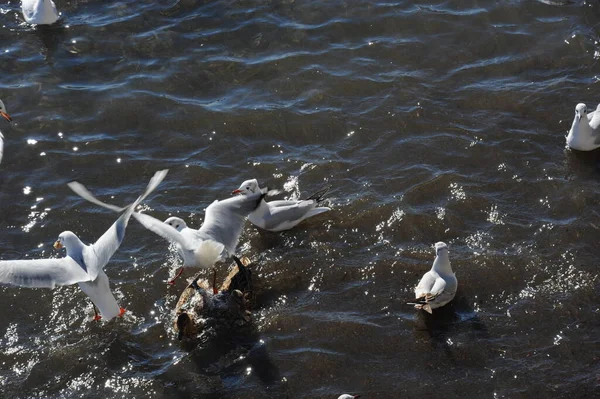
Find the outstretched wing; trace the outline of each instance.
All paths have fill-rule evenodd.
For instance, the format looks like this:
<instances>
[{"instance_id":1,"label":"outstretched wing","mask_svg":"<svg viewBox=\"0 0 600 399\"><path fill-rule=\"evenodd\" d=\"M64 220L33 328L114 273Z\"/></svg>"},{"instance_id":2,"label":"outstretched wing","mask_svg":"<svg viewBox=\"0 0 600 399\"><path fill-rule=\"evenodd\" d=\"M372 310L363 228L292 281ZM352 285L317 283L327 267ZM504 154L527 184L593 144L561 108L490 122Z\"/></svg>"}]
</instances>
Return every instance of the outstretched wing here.
<instances>
[{"instance_id":1,"label":"outstretched wing","mask_svg":"<svg viewBox=\"0 0 600 399\"><path fill-rule=\"evenodd\" d=\"M84 271L79 264L69 257L65 257L57 259L10 260L0 261L0 283L9 284L26 287L37 288L53 288L57 285L68 285L91 280L90 275Z\"/></svg>"},{"instance_id":2,"label":"outstretched wing","mask_svg":"<svg viewBox=\"0 0 600 399\"><path fill-rule=\"evenodd\" d=\"M148 184L143 194L133 203L127 207L125 211L117 220L93 245L85 247L83 251L83 260L92 279L95 280L100 270L104 268L119 247L123 240L128 223L131 216L138 204L146 198L158 185L166 176L167 170L163 170L155 173L155 174ZM87 192L89 196L93 197L91 193Z\"/></svg>"},{"instance_id":3,"label":"outstretched wing","mask_svg":"<svg viewBox=\"0 0 600 399\"><path fill-rule=\"evenodd\" d=\"M193 250L193 243L185 237L173 227L147 214L137 212L132 215L137 221L149 230L164 238L169 241L177 243L184 249Z\"/></svg>"},{"instance_id":4,"label":"outstretched wing","mask_svg":"<svg viewBox=\"0 0 600 399\"><path fill-rule=\"evenodd\" d=\"M204 223L198 232L198 237L203 240L213 240L222 243L231 256L234 253L242 231L245 219L250 213L256 209L263 197L262 193L250 195L241 195L214 202L206 208Z\"/></svg>"}]
</instances>

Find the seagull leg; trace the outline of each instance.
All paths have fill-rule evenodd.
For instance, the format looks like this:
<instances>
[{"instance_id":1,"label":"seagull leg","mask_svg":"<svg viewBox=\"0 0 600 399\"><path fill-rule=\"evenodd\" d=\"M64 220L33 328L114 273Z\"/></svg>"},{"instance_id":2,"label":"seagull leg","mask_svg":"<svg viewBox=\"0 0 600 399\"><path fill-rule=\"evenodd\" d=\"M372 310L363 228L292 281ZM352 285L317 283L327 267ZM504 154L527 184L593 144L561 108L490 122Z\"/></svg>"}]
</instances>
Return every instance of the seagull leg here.
<instances>
[{"instance_id":1,"label":"seagull leg","mask_svg":"<svg viewBox=\"0 0 600 399\"><path fill-rule=\"evenodd\" d=\"M171 280L166 283L173 286L175 284L175 280L183 273L183 267L181 267L179 271L175 277Z\"/></svg>"},{"instance_id":2,"label":"seagull leg","mask_svg":"<svg viewBox=\"0 0 600 399\"><path fill-rule=\"evenodd\" d=\"M96 304L93 304L93 308L95 313L95 315L93 319L95 321L99 321L101 319L101 315L99 315L98 311L95 305Z\"/></svg>"},{"instance_id":3,"label":"seagull leg","mask_svg":"<svg viewBox=\"0 0 600 399\"><path fill-rule=\"evenodd\" d=\"M123 316L126 311L126 309L122 308L120 308L120 311L118 316L121 317Z\"/></svg>"},{"instance_id":4,"label":"seagull leg","mask_svg":"<svg viewBox=\"0 0 600 399\"><path fill-rule=\"evenodd\" d=\"M216 287L216 282L217 272L216 268L213 268L213 293L214 295L218 294L218 289Z\"/></svg>"}]
</instances>

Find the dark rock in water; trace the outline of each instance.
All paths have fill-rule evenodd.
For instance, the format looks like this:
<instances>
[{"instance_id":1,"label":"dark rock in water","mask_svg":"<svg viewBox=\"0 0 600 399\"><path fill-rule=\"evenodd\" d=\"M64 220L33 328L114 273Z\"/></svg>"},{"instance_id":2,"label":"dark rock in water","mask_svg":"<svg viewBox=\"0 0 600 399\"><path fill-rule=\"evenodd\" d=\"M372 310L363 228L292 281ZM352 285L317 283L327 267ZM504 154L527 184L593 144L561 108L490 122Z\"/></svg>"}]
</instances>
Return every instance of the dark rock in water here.
<instances>
[{"instance_id":1,"label":"dark rock in water","mask_svg":"<svg viewBox=\"0 0 600 399\"><path fill-rule=\"evenodd\" d=\"M214 295L207 279L195 279L183 291L176 305L174 328L178 335L178 339L187 338L196 338L204 329L211 327L217 330L236 330L250 325L252 320L246 295L251 294L252 282L252 275L250 269L246 267L251 264L248 258L239 259L235 258L237 265L234 266L222 285L218 293Z\"/></svg>"}]
</instances>

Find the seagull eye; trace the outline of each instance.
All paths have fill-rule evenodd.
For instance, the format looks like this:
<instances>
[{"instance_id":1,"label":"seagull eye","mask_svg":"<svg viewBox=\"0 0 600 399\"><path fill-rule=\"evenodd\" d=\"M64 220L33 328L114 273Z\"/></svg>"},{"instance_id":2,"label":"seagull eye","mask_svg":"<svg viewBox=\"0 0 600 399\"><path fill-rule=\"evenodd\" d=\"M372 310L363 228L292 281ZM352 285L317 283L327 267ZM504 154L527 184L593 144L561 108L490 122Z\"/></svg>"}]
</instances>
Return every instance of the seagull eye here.
<instances>
[{"instance_id":1,"label":"seagull eye","mask_svg":"<svg viewBox=\"0 0 600 399\"><path fill-rule=\"evenodd\" d=\"M245 188L248 190L251 188L248 186Z\"/></svg>"}]
</instances>

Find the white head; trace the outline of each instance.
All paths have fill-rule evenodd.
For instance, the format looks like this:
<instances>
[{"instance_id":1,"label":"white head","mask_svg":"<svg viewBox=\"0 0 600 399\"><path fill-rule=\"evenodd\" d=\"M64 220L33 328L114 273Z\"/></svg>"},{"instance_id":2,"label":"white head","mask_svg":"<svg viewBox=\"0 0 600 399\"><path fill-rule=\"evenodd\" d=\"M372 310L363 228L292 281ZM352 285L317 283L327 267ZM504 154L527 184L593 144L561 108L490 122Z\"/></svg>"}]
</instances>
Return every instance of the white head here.
<instances>
[{"instance_id":1,"label":"white head","mask_svg":"<svg viewBox=\"0 0 600 399\"><path fill-rule=\"evenodd\" d=\"M339 396L338 399L355 399L360 398L360 395L355 395L343 394Z\"/></svg>"},{"instance_id":2,"label":"white head","mask_svg":"<svg viewBox=\"0 0 600 399\"><path fill-rule=\"evenodd\" d=\"M58 237L58 238L54 244L54 249L60 249L64 247L67 251L68 254L70 250L75 249L83 245L80 240L73 232L69 231L63 231Z\"/></svg>"},{"instance_id":3,"label":"white head","mask_svg":"<svg viewBox=\"0 0 600 399\"><path fill-rule=\"evenodd\" d=\"M250 179L252 180L247 180L242 183L238 189L232 191L232 194L239 194L246 195L258 193L260 189L258 182L256 179Z\"/></svg>"},{"instance_id":4,"label":"white head","mask_svg":"<svg viewBox=\"0 0 600 399\"><path fill-rule=\"evenodd\" d=\"M8 113L7 112L4 104L1 99L0 102L0 116L1 116L9 122L13 121L12 120L12 119Z\"/></svg>"},{"instance_id":5,"label":"white head","mask_svg":"<svg viewBox=\"0 0 600 399\"><path fill-rule=\"evenodd\" d=\"M587 116L587 108L585 104L583 103L578 103L575 110L575 117L578 121L582 118L586 116Z\"/></svg>"},{"instance_id":6,"label":"white head","mask_svg":"<svg viewBox=\"0 0 600 399\"><path fill-rule=\"evenodd\" d=\"M436 256L440 256L442 254L448 254L448 247L446 243L442 242L438 242L435 244Z\"/></svg>"},{"instance_id":7,"label":"white head","mask_svg":"<svg viewBox=\"0 0 600 399\"><path fill-rule=\"evenodd\" d=\"M182 219L178 217L170 217L163 222L173 227L178 231L180 232L185 228L187 227L186 222Z\"/></svg>"},{"instance_id":8,"label":"white head","mask_svg":"<svg viewBox=\"0 0 600 399\"><path fill-rule=\"evenodd\" d=\"M436 253L436 257L434 261L432 269L436 270L438 273L447 274L453 274L449 259L448 250L448 246L443 242L439 242L435 244Z\"/></svg>"}]
</instances>

